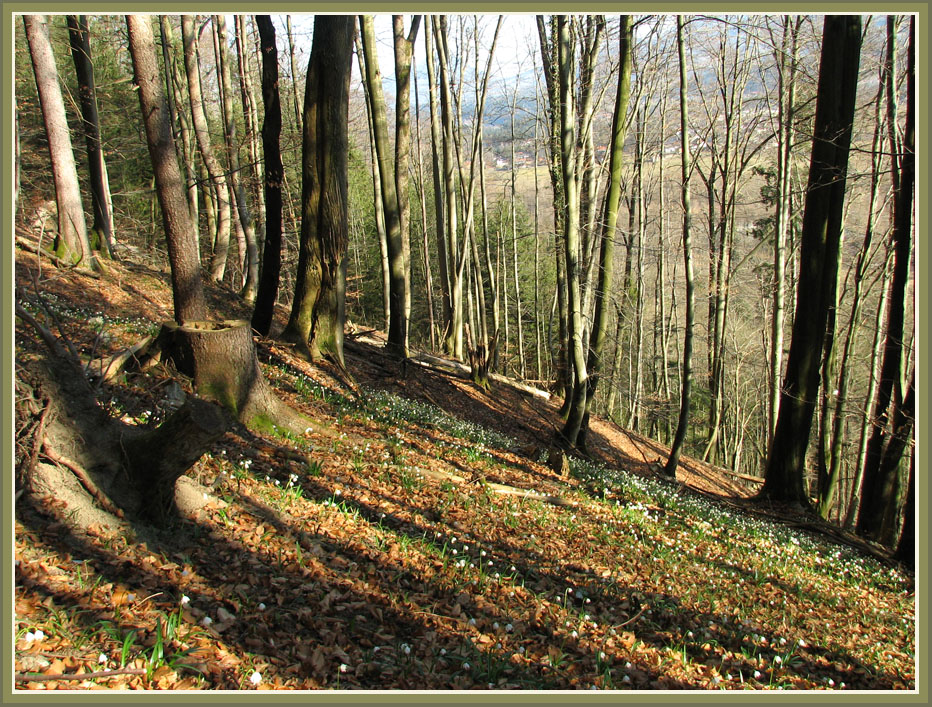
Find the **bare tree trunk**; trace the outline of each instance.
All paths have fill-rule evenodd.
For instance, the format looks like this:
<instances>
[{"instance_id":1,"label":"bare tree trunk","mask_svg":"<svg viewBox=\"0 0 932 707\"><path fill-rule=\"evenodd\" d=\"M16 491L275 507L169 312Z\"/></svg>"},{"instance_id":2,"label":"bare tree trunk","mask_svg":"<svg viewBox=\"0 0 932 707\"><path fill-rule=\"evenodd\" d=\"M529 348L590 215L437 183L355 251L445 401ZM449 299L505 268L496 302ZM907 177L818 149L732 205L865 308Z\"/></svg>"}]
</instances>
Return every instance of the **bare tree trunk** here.
<instances>
[{"instance_id":1,"label":"bare tree trunk","mask_svg":"<svg viewBox=\"0 0 932 707\"><path fill-rule=\"evenodd\" d=\"M293 342L313 360L327 355L344 367L343 347L346 246L348 237L347 212L348 101L355 17L347 15L318 15L315 19L313 44L308 67L303 118L301 242L294 299L291 316L281 338Z\"/></svg>"},{"instance_id":2,"label":"bare tree trunk","mask_svg":"<svg viewBox=\"0 0 932 707\"><path fill-rule=\"evenodd\" d=\"M401 234L402 259L404 269L404 348L407 349L411 314L411 263L410 240L410 202L408 190L408 173L410 157L410 81L414 42L420 25L421 15L413 15L407 37L404 36L404 21L402 15L392 15L393 25L396 92L395 111L396 115L395 130L395 176Z\"/></svg>"},{"instance_id":3,"label":"bare tree trunk","mask_svg":"<svg viewBox=\"0 0 932 707\"><path fill-rule=\"evenodd\" d=\"M231 222L231 213L228 188L222 167L215 155L211 144L202 95L197 49L197 36L194 17L189 14L181 17L185 64L188 82L188 91L197 143L213 190L218 212L214 252L210 268L210 275L215 282L222 282L226 267L228 254Z\"/></svg>"},{"instance_id":4,"label":"bare tree trunk","mask_svg":"<svg viewBox=\"0 0 932 707\"><path fill-rule=\"evenodd\" d=\"M127 21L134 72L134 82L137 87L162 216L171 270L175 319L180 324L205 319L207 312L201 281L194 226L191 221L171 133L169 109L160 84L150 17L141 15L127 15Z\"/></svg>"},{"instance_id":5,"label":"bare tree trunk","mask_svg":"<svg viewBox=\"0 0 932 707\"><path fill-rule=\"evenodd\" d=\"M199 224L198 177L195 165L197 148L192 138L190 120L184 108L185 104L182 88L184 80L178 65L173 34L169 16L160 14L160 31L168 96L172 99L168 104L175 107L173 114L177 117L179 143L175 141L179 158L184 166L186 181L186 192L191 219L195 227L195 234L198 238Z\"/></svg>"},{"instance_id":6,"label":"bare tree trunk","mask_svg":"<svg viewBox=\"0 0 932 707\"><path fill-rule=\"evenodd\" d=\"M407 358L408 352L407 332L408 328L406 315L407 267L404 257L404 252L400 202L397 190L397 180L389 145L386 111L376 48L373 17L364 15L359 17L365 64L365 79L371 100L375 156L379 164L380 184L385 215L390 278L389 297L389 320L387 348L392 355L402 359Z\"/></svg>"},{"instance_id":7,"label":"bare tree trunk","mask_svg":"<svg viewBox=\"0 0 932 707\"><path fill-rule=\"evenodd\" d=\"M235 200L238 218L245 241L244 285L240 294L247 303L254 303L258 286L259 266L257 240L252 218L246 198L246 192L242 182L240 159L233 109L233 95L226 27L226 23L223 15L213 15L218 37L221 79L223 97L224 135L230 169L230 184Z\"/></svg>"},{"instance_id":8,"label":"bare tree trunk","mask_svg":"<svg viewBox=\"0 0 932 707\"><path fill-rule=\"evenodd\" d=\"M55 187L58 216L58 231L54 246L57 257L68 262L84 264L93 269L99 269L98 261L91 248L88 238L77 172L67 120L47 24L44 15L24 15L23 19L49 146L51 169Z\"/></svg>"},{"instance_id":9,"label":"bare tree trunk","mask_svg":"<svg viewBox=\"0 0 932 707\"><path fill-rule=\"evenodd\" d=\"M424 180L420 120L420 106L418 90L417 73L414 69L412 73L414 82L415 104L416 151L417 157L416 185L418 190L421 218L422 248L426 295L429 325L429 337L431 351L437 349L434 304L433 287L429 253L427 210L426 205L426 192ZM425 35L429 35L425 27Z\"/></svg>"},{"instance_id":10,"label":"bare tree trunk","mask_svg":"<svg viewBox=\"0 0 932 707\"><path fill-rule=\"evenodd\" d=\"M692 358L695 299L694 290L691 238L690 168L690 155L688 133L688 120L684 25L683 17L678 15L676 19L677 23L677 34L676 38L679 62L680 84L681 173L682 189L683 223L682 235L685 269L686 293L686 315L682 364L681 399L678 421L670 454L664 469L668 476L674 477L685 441L688 423L692 382Z\"/></svg>"},{"instance_id":11,"label":"bare tree trunk","mask_svg":"<svg viewBox=\"0 0 932 707\"><path fill-rule=\"evenodd\" d=\"M446 208L455 208L455 203L449 206L444 199L446 193L442 175L441 156L443 149L443 139L441 129L441 120L436 85L433 52L434 41L432 37L437 33L437 19L431 16L431 32L424 30L430 109L432 168L435 214L435 224L441 292L441 316L442 328L444 333L452 320L451 283L449 269L450 262L447 247L448 239L446 235L447 221Z\"/></svg>"},{"instance_id":12,"label":"bare tree trunk","mask_svg":"<svg viewBox=\"0 0 932 707\"><path fill-rule=\"evenodd\" d=\"M572 400L565 424L560 434L562 441L573 447L576 443L585 413L588 379L583 341L579 262L579 193L577 187L574 155L576 126L572 80L573 70L573 53L566 16L557 16L558 40L558 55L561 123L562 127L562 163L567 209L564 231L566 274L569 295L568 310L568 332L574 368Z\"/></svg>"},{"instance_id":13,"label":"bare tree trunk","mask_svg":"<svg viewBox=\"0 0 932 707\"><path fill-rule=\"evenodd\" d=\"M892 531L898 511L897 505L901 480L898 468L903 449L897 437L897 421L911 416L910 412L902 410L906 404L903 380L905 364L904 357L905 315L910 265L915 156L914 152L915 110L913 102L915 78L915 19L910 16L910 36L908 49L906 121L902 144L898 144L895 104L895 71L894 17L889 16L887 21L888 63L887 87L889 129L894 195L892 241L894 250L894 258L882 365L877 398L873 414L874 426L867 448L862 498L857 527L858 534L889 544L896 542Z\"/></svg>"},{"instance_id":14,"label":"bare tree trunk","mask_svg":"<svg viewBox=\"0 0 932 707\"><path fill-rule=\"evenodd\" d=\"M86 15L67 15L72 56L77 76L79 96L87 153L94 220L91 230L95 240L91 244L92 249L100 251L109 257L113 257L113 228L112 209L104 155L102 148L96 90L89 38L89 27Z\"/></svg>"},{"instance_id":15,"label":"bare tree trunk","mask_svg":"<svg viewBox=\"0 0 932 707\"><path fill-rule=\"evenodd\" d=\"M382 304L384 328L388 332L390 318L390 294L391 284L387 240L384 202L380 185L381 177L375 144L374 129L374 122L372 114L372 99L366 81L361 81L367 113L367 122L370 152L371 157L370 164L373 187L374 217L380 253L380 260L382 279ZM366 75L363 49L359 37L359 32L354 32L354 39L359 70L361 77Z\"/></svg>"},{"instance_id":16,"label":"bare tree trunk","mask_svg":"<svg viewBox=\"0 0 932 707\"><path fill-rule=\"evenodd\" d=\"M613 285L615 235L622 185L622 166L627 110L630 91L632 29L629 15L622 15L620 19L619 36L619 54L620 66L612 126L610 149L609 184L605 201L598 259L599 278L594 301L594 322L591 330L587 364L590 375L587 393L585 416L580 431L582 445L585 445L588 430L589 418L600 377L609 316L609 306ZM616 345L616 359L621 347Z\"/></svg>"},{"instance_id":17,"label":"bare tree trunk","mask_svg":"<svg viewBox=\"0 0 932 707\"><path fill-rule=\"evenodd\" d=\"M278 58L274 26L269 15L258 15L256 21L260 37L262 57L262 86L264 113L262 132L264 163L264 200L266 207L265 245L263 249L263 261L251 325L261 334L266 336L270 333L279 286L281 266L283 165L280 148L280 138L282 123L281 104L278 83Z\"/></svg>"},{"instance_id":18,"label":"bare tree trunk","mask_svg":"<svg viewBox=\"0 0 932 707\"><path fill-rule=\"evenodd\" d=\"M810 172L804 213L800 259L801 273L797 294L797 313L805 311L807 315L795 317L776 430L767 460L766 481L758 496L808 507L809 502L804 483L806 457L819 378L819 370L829 308L833 302L844 208L847 165L855 103L860 46L861 19L856 16L829 16L825 20Z\"/></svg>"}]
</instances>

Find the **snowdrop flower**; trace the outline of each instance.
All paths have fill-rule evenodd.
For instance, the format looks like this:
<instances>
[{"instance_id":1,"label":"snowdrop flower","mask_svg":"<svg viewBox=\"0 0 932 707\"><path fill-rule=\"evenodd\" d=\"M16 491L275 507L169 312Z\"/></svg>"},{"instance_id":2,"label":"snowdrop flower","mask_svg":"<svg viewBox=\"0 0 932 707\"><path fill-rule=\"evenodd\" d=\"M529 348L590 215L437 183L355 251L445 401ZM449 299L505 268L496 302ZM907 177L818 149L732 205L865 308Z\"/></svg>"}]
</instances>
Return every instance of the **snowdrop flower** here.
<instances>
[{"instance_id":1,"label":"snowdrop flower","mask_svg":"<svg viewBox=\"0 0 932 707\"><path fill-rule=\"evenodd\" d=\"M633 667L631 662L626 662L625 665L625 669L631 670L630 669Z\"/></svg>"},{"instance_id":2,"label":"snowdrop flower","mask_svg":"<svg viewBox=\"0 0 932 707\"><path fill-rule=\"evenodd\" d=\"M498 622L493 622L493 629L495 629L497 630L500 626Z\"/></svg>"},{"instance_id":3,"label":"snowdrop flower","mask_svg":"<svg viewBox=\"0 0 932 707\"><path fill-rule=\"evenodd\" d=\"M786 644L786 638L782 637L779 640L779 642L781 646Z\"/></svg>"},{"instance_id":4,"label":"snowdrop flower","mask_svg":"<svg viewBox=\"0 0 932 707\"><path fill-rule=\"evenodd\" d=\"M480 555L481 556L483 557L487 554L485 550L481 550Z\"/></svg>"},{"instance_id":5,"label":"snowdrop flower","mask_svg":"<svg viewBox=\"0 0 932 707\"><path fill-rule=\"evenodd\" d=\"M100 653L98 657L98 661L96 661L100 664L105 664L108 660L108 658L106 654L102 653Z\"/></svg>"},{"instance_id":6,"label":"snowdrop flower","mask_svg":"<svg viewBox=\"0 0 932 707\"><path fill-rule=\"evenodd\" d=\"M401 646L402 650L405 654L406 655L410 655L411 649L410 645L403 643Z\"/></svg>"},{"instance_id":7,"label":"snowdrop flower","mask_svg":"<svg viewBox=\"0 0 932 707\"><path fill-rule=\"evenodd\" d=\"M335 490L335 496L340 496L342 493L343 492L339 489Z\"/></svg>"},{"instance_id":8,"label":"snowdrop flower","mask_svg":"<svg viewBox=\"0 0 932 707\"><path fill-rule=\"evenodd\" d=\"M210 626L213 622L212 618L208 616L206 616L202 619L201 624L205 626Z\"/></svg>"},{"instance_id":9,"label":"snowdrop flower","mask_svg":"<svg viewBox=\"0 0 932 707\"><path fill-rule=\"evenodd\" d=\"M831 687L835 685L834 680L830 678L828 681L828 685Z\"/></svg>"},{"instance_id":10,"label":"snowdrop flower","mask_svg":"<svg viewBox=\"0 0 932 707\"><path fill-rule=\"evenodd\" d=\"M622 679L622 682L626 683L630 683L631 681L631 679L629 675L624 675Z\"/></svg>"},{"instance_id":11,"label":"snowdrop flower","mask_svg":"<svg viewBox=\"0 0 932 707\"><path fill-rule=\"evenodd\" d=\"M782 664L782 657L778 655L774 659L774 663L778 665Z\"/></svg>"},{"instance_id":12,"label":"snowdrop flower","mask_svg":"<svg viewBox=\"0 0 932 707\"><path fill-rule=\"evenodd\" d=\"M805 641L801 639L801 640L798 641L798 646L802 648L808 647Z\"/></svg>"},{"instance_id":13,"label":"snowdrop flower","mask_svg":"<svg viewBox=\"0 0 932 707\"><path fill-rule=\"evenodd\" d=\"M506 632L510 632L513 630L513 626L511 623L507 623L505 627Z\"/></svg>"},{"instance_id":14,"label":"snowdrop flower","mask_svg":"<svg viewBox=\"0 0 932 707\"><path fill-rule=\"evenodd\" d=\"M520 646L518 650L518 651L520 654L524 654L526 649L525 648L524 646Z\"/></svg>"},{"instance_id":15,"label":"snowdrop flower","mask_svg":"<svg viewBox=\"0 0 932 707\"><path fill-rule=\"evenodd\" d=\"M579 637L578 636L578 633L575 629L571 632L571 636L575 638Z\"/></svg>"},{"instance_id":16,"label":"snowdrop flower","mask_svg":"<svg viewBox=\"0 0 932 707\"><path fill-rule=\"evenodd\" d=\"M344 663L341 663L339 667L340 672L343 673L347 672L348 668L348 665Z\"/></svg>"},{"instance_id":17,"label":"snowdrop flower","mask_svg":"<svg viewBox=\"0 0 932 707\"><path fill-rule=\"evenodd\" d=\"M186 605L190 603L190 598L186 595L182 595L180 602L182 606Z\"/></svg>"},{"instance_id":18,"label":"snowdrop flower","mask_svg":"<svg viewBox=\"0 0 932 707\"><path fill-rule=\"evenodd\" d=\"M261 602L258 604L258 608L260 611L264 611L266 608L266 607L265 603Z\"/></svg>"},{"instance_id":19,"label":"snowdrop flower","mask_svg":"<svg viewBox=\"0 0 932 707\"><path fill-rule=\"evenodd\" d=\"M464 662L462 666L464 670L470 670L471 668L470 664L468 662Z\"/></svg>"},{"instance_id":20,"label":"snowdrop flower","mask_svg":"<svg viewBox=\"0 0 932 707\"><path fill-rule=\"evenodd\" d=\"M755 670L753 674L753 676L755 679L759 679L761 676L761 674L759 670Z\"/></svg>"},{"instance_id":21,"label":"snowdrop flower","mask_svg":"<svg viewBox=\"0 0 932 707\"><path fill-rule=\"evenodd\" d=\"M445 648L441 648L440 651L440 655L446 655L447 652Z\"/></svg>"},{"instance_id":22,"label":"snowdrop flower","mask_svg":"<svg viewBox=\"0 0 932 707\"><path fill-rule=\"evenodd\" d=\"M474 626L476 625L476 621L475 618L470 618L468 624Z\"/></svg>"},{"instance_id":23,"label":"snowdrop flower","mask_svg":"<svg viewBox=\"0 0 932 707\"><path fill-rule=\"evenodd\" d=\"M469 547L468 545L464 544L463 547L464 552L467 551L468 551Z\"/></svg>"},{"instance_id":24,"label":"snowdrop flower","mask_svg":"<svg viewBox=\"0 0 932 707\"><path fill-rule=\"evenodd\" d=\"M250 677L250 682L254 685L258 686L262 680L261 675L258 671L254 671Z\"/></svg>"}]
</instances>

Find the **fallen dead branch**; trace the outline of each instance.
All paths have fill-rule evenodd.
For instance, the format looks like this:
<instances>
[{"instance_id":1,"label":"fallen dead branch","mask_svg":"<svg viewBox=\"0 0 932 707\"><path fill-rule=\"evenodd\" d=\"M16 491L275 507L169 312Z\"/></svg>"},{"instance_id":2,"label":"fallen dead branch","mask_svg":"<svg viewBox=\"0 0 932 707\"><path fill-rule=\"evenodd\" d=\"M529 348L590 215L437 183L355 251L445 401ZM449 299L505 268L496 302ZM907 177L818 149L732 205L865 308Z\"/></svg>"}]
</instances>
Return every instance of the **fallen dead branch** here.
<instances>
[{"instance_id":1,"label":"fallen dead branch","mask_svg":"<svg viewBox=\"0 0 932 707\"><path fill-rule=\"evenodd\" d=\"M109 671L103 671L79 674L75 673L67 674L44 674L14 673L15 682L37 682L68 681L98 679L103 679L123 675L145 675L147 670L140 668L122 668Z\"/></svg>"}]
</instances>

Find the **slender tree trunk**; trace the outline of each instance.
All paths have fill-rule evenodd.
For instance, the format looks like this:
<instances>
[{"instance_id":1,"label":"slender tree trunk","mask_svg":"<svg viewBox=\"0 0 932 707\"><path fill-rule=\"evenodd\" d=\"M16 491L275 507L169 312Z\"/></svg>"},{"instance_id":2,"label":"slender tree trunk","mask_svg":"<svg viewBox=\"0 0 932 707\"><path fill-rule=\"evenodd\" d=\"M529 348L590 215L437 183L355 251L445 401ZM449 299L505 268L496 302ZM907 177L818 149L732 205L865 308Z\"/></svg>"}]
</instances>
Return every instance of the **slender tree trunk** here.
<instances>
[{"instance_id":1,"label":"slender tree trunk","mask_svg":"<svg viewBox=\"0 0 932 707\"><path fill-rule=\"evenodd\" d=\"M688 120L684 25L683 17L677 15L677 45L679 64L680 84L681 169L683 220L682 237L684 256L686 291L684 341L682 363L681 398L678 421L669 458L666 463L664 470L668 476L675 477L680 455L685 443L690 407L690 399L692 383L692 359L695 300L691 240L690 157L688 133Z\"/></svg>"},{"instance_id":2,"label":"slender tree trunk","mask_svg":"<svg viewBox=\"0 0 932 707\"><path fill-rule=\"evenodd\" d=\"M228 255L231 221L231 213L228 188L221 164L216 158L210 139L201 88L200 70L198 64L197 36L194 16L183 14L181 18L184 49L185 66L188 82L188 90L197 144L212 187L218 213L214 243L214 252L210 267L211 278L216 282L222 282L226 268Z\"/></svg>"},{"instance_id":3,"label":"slender tree trunk","mask_svg":"<svg viewBox=\"0 0 932 707\"><path fill-rule=\"evenodd\" d=\"M436 338L433 287L429 253L428 226L422 151L420 111L417 76L417 71L413 69L412 73L414 82L415 104L416 153L417 157L416 183L418 189L421 220L422 249L429 328L429 338L431 350L436 350ZM425 27L425 36L429 34Z\"/></svg>"},{"instance_id":4,"label":"slender tree trunk","mask_svg":"<svg viewBox=\"0 0 932 707\"><path fill-rule=\"evenodd\" d=\"M23 17L49 148L52 174L55 188L58 217L58 231L54 246L56 255L63 260L75 263L82 263L93 269L99 269L98 261L91 248L88 237L77 172L67 120L47 24L44 15L24 15Z\"/></svg>"},{"instance_id":5,"label":"slender tree trunk","mask_svg":"<svg viewBox=\"0 0 932 707\"><path fill-rule=\"evenodd\" d=\"M374 121L372 115L372 100L366 81L361 81L366 106L369 143L371 159L370 164L373 188L374 218L380 254L380 260L382 279L382 308L384 328L388 332L390 318L390 294L391 284L387 240L384 202L380 185L381 178L374 136ZM361 76L366 76L363 48L357 30L354 34L354 40L359 71Z\"/></svg>"},{"instance_id":6,"label":"slender tree trunk","mask_svg":"<svg viewBox=\"0 0 932 707\"><path fill-rule=\"evenodd\" d=\"M91 244L92 249L100 251L109 257L113 257L113 228L111 203L105 162L101 142L100 127L93 67L91 56L88 21L86 15L67 15L72 56L77 76L79 96L87 153L94 220L91 230L95 239Z\"/></svg>"},{"instance_id":7,"label":"slender tree trunk","mask_svg":"<svg viewBox=\"0 0 932 707\"><path fill-rule=\"evenodd\" d=\"M291 17L290 14L286 16L286 32L289 50L289 58L291 74L291 81L293 105L296 130L299 135L303 135L301 103L298 93L298 75L296 59L295 46L293 34Z\"/></svg>"},{"instance_id":8,"label":"slender tree trunk","mask_svg":"<svg viewBox=\"0 0 932 707\"><path fill-rule=\"evenodd\" d=\"M168 96L174 99L168 104L175 107L174 114L177 118L179 143L176 139L176 150L183 165L186 181L186 192L191 220L195 227L195 235L198 241L198 253L200 253L199 234L198 176L195 164L197 148L191 134L191 125L188 114L184 109L185 103L182 87L184 80L178 64L172 28L169 16L160 14L160 30L168 91Z\"/></svg>"},{"instance_id":9,"label":"slender tree trunk","mask_svg":"<svg viewBox=\"0 0 932 707\"><path fill-rule=\"evenodd\" d=\"M424 30L430 110L432 171L435 213L436 234L441 296L441 314L442 330L446 331L452 320L451 285L447 244L449 240L446 234L447 222L445 195L446 195L441 162L443 147L439 101L437 94L433 53L434 39L438 30L436 17L431 17L431 32Z\"/></svg>"},{"instance_id":10,"label":"slender tree trunk","mask_svg":"<svg viewBox=\"0 0 932 707\"><path fill-rule=\"evenodd\" d=\"M890 421L904 414L900 409L904 406L904 354L905 316L910 265L915 153L914 152L915 110L913 102L915 78L914 18L910 17L910 36L908 49L906 121L902 143L898 144L896 130L894 56L894 19L891 15L888 19L888 114L894 195L892 240L894 256L882 366L874 415L874 426L867 448L862 499L857 528L859 534L890 544L900 487L899 461L902 453L893 430L889 428Z\"/></svg>"},{"instance_id":11,"label":"slender tree trunk","mask_svg":"<svg viewBox=\"0 0 932 707\"><path fill-rule=\"evenodd\" d=\"M576 126L572 79L573 67L573 54L567 16L557 16L558 38L558 55L561 123L562 127L562 154L563 182L565 186L567 209L564 231L564 252L569 299L568 306L568 332L574 368L572 400L565 424L560 434L562 441L571 446L576 444L585 413L588 378L583 341L579 262L579 193L577 187L574 155Z\"/></svg>"},{"instance_id":12,"label":"slender tree trunk","mask_svg":"<svg viewBox=\"0 0 932 707\"><path fill-rule=\"evenodd\" d=\"M375 157L378 161L381 190L385 215L390 278L389 296L390 308L387 348L392 355L404 359L408 356L406 307L407 269L404 257L403 235L401 219L401 211L394 166L390 152L386 111L375 43L373 16L359 16L365 64L365 77L372 105L373 132L376 151Z\"/></svg>"},{"instance_id":13,"label":"slender tree trunk","mask_svg":"<svg viewBox=\"0 0 932 707\"><path fill-rule=\"evenodd\" d=\"M283 165L280 148L280 138L282 123L281 105L278 82L278 58L274 26L270 17L266 15L259 15L255 18L260 38L262 58L262 88L264 111L262 131L264 166L264 201L266 205L265 228L265 242L261 272L252 321L253 328L266 337L270 334L279 286L281 266Z\"/></svg>"},{"instance_id":14,"label":"slender tree trunk","mask_svg":"<svg viewBox=\"0 0 932 707\"><path fill-rule=\"evenodd\" d=\"M420 15L413 15L407 38L404 34L404 21L402 15L392 15L393 25L396 91L395 114L395 177L401 235L401 243L404 272L404 350L408 345L411 310L411 264L410 241L410 203L408 187L408 175L410 156L410 83L413 48L421 19Z\"/></svg>"},{"instance_id":15,"label":"slender tree trunk","mask_svg":"<svg viewBox=\"0 0 932 707\"><path fill-rule=\"evenodd\" d=\"M627 108L630 91L632 28L629 16L623 14L620 18L619 37L619 56L620 64L611 136L608 192L605 201L598 259L599 275L594 304L594 323L591 330L587 366L590 375L587 394L585 415L580 432L582 445L585 445L588 430L589 418L600 377L609 316L609 306L613 285L615 231L621 195L624 146Z\"/></svg>"},{"instance_id":16,"label":"slender tree trunk","mask_svg":"<svg viewBox=\"0 0 932 707\"><path fill-rule=\"evenodd\" d=\"M254 304L258 285L259 267L257 239L242 180L239 152L233 109L233 95L226 27L226 23L223 15L213 15L217 30L221 83L223 90L224 135L230 169L230 185L235 201L238 219L245 241L244 285L240 294L247 303Z\"/></svg>"}]
</instances>

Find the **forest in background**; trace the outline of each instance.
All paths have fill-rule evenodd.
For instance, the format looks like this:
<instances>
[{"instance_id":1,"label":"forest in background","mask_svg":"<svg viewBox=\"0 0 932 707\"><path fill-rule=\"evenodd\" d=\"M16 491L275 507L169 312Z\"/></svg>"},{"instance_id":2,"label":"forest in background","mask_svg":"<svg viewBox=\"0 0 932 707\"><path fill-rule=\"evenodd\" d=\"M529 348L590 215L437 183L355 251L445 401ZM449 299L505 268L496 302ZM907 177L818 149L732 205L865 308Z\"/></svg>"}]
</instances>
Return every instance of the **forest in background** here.
<instances>
[{"instance_id":1,"label":"forest in background","mask_svg":"<svg viewBox=\"0 0 932 707\"><path fill-rule=\"evenodd\" d=\"M530 382L563 399L566 423L556 446L585 452L585 421L590 411L669 445L690 455L727 468L755 489L765 480L785 383L800 284L807 279L805 212L818 102L824 23L816 16L666 16L535 18L453 15L442 17L381 17L354 24L343 46L321 46L346 70L346 232L322 278L344 292L346 326L382 329L399 355L440 352L470 364L478 385L495 373ZM763 486L770 496L814 506L822 516L892 546L899 540L909 489L913 488L914 271L909 214L903 226L903 176L912 162L910 17L859 17L850 144L838 234L824 324L816 338L818 381L801 396L811 407L812 423L793 433L806 444L792 464L798 483ZM262 38L255 17L152 17L158 65L201 261L211 277L254 303L264 273L279 270L273 303L293 310L285 336L308 346L309 356L340 356L339 347L294 328L303 287L307 175L302 155L315 92L336 90L312 71L311 18L274 17L269 29L277 54L281 161L280 265L267 265L267 136L271 95L263 84ZM92 249L117 258L124 247L165 250L163 224L134 84L126 21L120 16L48 17L48 29L72 138ZM58 241L63 210L55 206L47 136L23 24L16 23L17 228L39 225ZM75 70L82 50L91 60L99 138L87 137L86 81ZM520 26L528 34L522 54L499 63L499 36ZM107 193L101 196L80 152L97 138ZM393 43L394 65L380 67L376 43ZM858 516L862 498L884 500ZM684 195L691 196L688 226L684 225Z\"/></svg>"}]
</instances>

